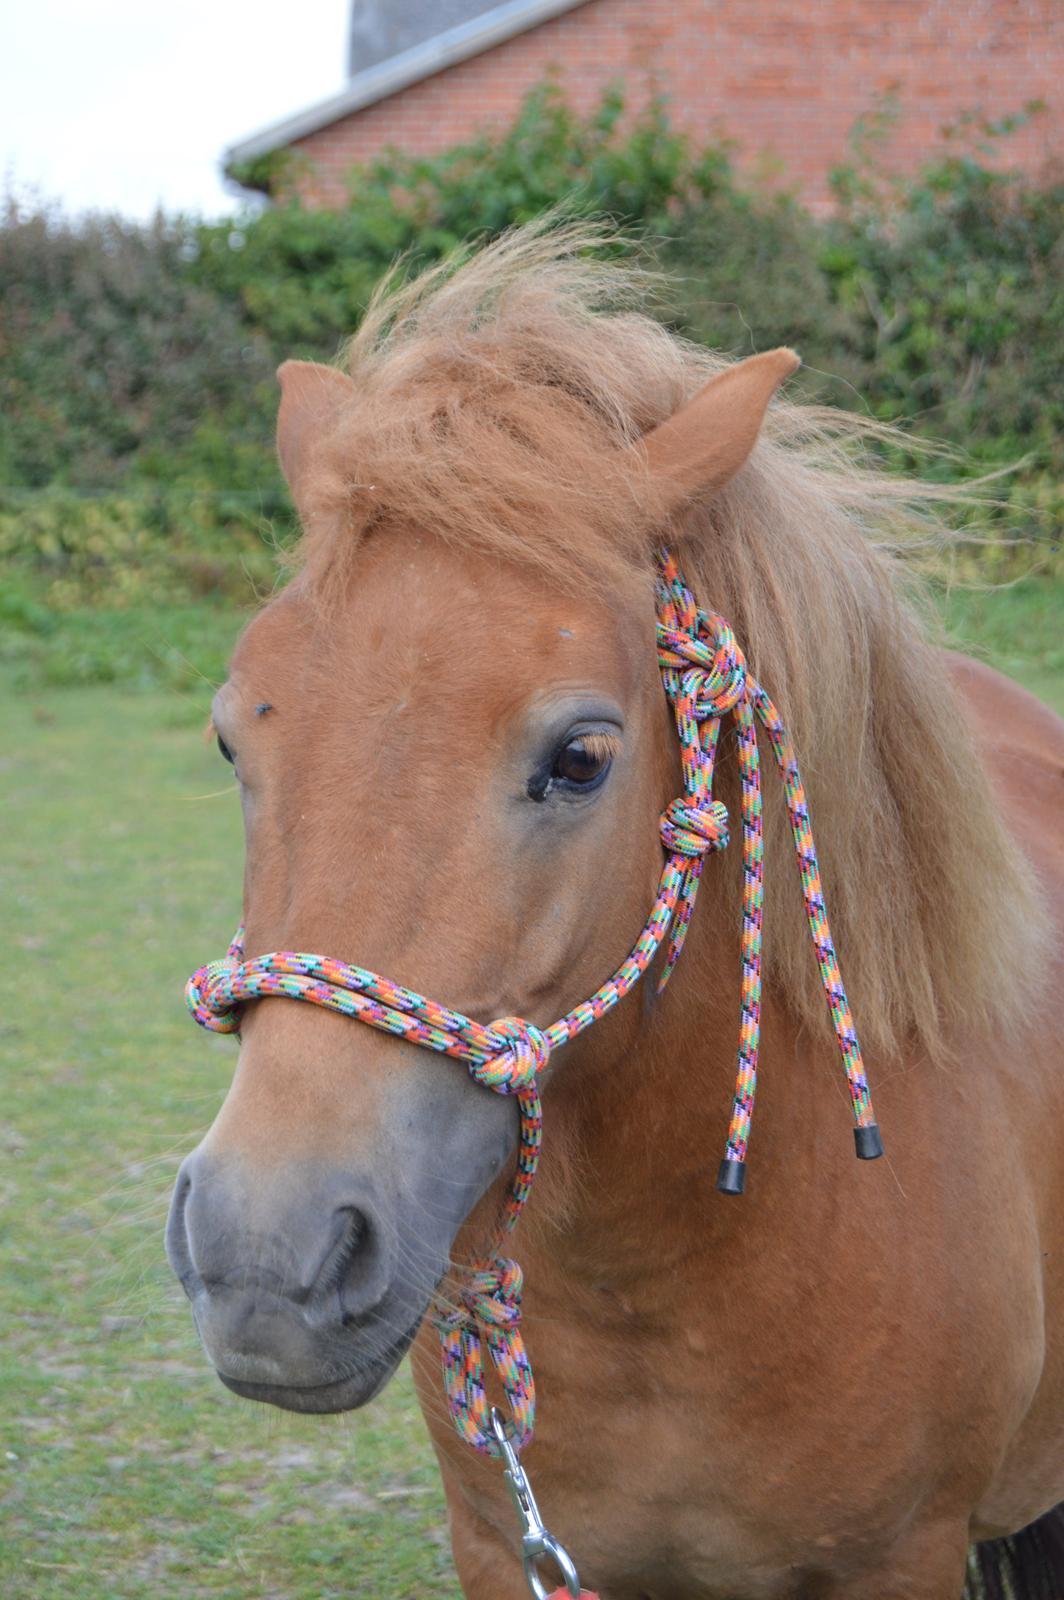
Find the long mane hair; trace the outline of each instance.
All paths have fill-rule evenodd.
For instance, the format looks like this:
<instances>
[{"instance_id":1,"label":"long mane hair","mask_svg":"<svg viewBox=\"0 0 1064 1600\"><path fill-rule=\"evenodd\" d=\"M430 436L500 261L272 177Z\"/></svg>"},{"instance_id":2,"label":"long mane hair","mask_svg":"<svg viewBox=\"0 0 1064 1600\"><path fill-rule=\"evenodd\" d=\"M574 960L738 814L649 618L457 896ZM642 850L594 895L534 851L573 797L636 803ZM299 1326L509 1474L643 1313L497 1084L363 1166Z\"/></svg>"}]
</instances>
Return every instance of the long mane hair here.
<instances>
[{"instance_id":1,"label":"long mane hair","mask_svg":"<svg viewBox=\"0 0 1064 1600\"><path fill-rule=\"evenodd\" d=\"M876 470L865 446L884 429L860 417L777 398L750 460L725 489L669 527L669 537L702 604L728 617L756 675L779 707L795 741L808 794L832 925L855 1015L866 1046L886 1052L914 1042L940 1052L955 1025L1003 1024L1022 1006L1041 916L1031 876L1003 827L943 663L916 602L905 550L933 530L936 492ZM395 277L382 286L344 356L353 394L325 433L304 509L303 585L326 605L341 597L366 534L385 537L390 521L413 522L494 562L520 562L572 593L652 580L657 507L654 485L631 445L730 363L676 336L645 312L646 275L602 247L601 231L583 224L547 222L405 282ZM818 1033L825 1025L823 997L809 947L783 808L766 746L766 974L802 1022ZM734 847L717 873L729 905L739 908L739 852ZM737 784L726 747L718 763L723 798L737 815Z\"/></svg>"}]
</instances>

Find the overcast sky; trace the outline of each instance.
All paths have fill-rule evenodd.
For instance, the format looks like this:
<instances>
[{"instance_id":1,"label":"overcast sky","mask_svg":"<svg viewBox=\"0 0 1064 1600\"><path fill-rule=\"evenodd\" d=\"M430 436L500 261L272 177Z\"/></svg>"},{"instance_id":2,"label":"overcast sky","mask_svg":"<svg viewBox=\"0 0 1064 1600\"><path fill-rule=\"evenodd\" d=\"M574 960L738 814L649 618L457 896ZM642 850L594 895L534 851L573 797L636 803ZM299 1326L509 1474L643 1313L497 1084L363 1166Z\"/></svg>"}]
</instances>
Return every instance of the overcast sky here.
<instances>
[{"instance_id":1,"label":"overcast sky","mask_svg":"<svg viewBox=\"0 0 1064 1600\"><path fill-rule=\"evenodd\" d=\"M211 215L229 211L239 204L220 182L219 160L226 145L341 88L344 79L348 0L10 0L0 32L0 173L4 188L33 189L71 210L106 209L144 218L157 206Z\"/></svg>"}]
</instances>

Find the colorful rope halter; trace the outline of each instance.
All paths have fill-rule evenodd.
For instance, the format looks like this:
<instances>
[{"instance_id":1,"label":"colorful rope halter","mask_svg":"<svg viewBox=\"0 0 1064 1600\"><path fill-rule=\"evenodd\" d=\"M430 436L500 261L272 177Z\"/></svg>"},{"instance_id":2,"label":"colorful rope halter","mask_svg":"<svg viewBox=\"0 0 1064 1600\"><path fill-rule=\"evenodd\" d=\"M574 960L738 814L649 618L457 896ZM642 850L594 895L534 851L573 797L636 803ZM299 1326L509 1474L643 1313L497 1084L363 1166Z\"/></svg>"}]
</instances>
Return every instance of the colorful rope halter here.
<instances>
[{"instance_id":1,"label":"colorful rope halter","mask_svg":"<svg viewBox=\"0 0 1064 1600\"><path fill-rule=\"evenodd\" d=\"M665 691L673 707L681 746L684 793L667 807L660 822L666 858L654 906L631 954L594 994L544 1030L521 1018L505 1018L486 1026L367 970L314 954L276 952L245 960L241 927L225 958L198 969L186 984L186 1000L196 1021L213 1032L238 1033L243 1004L273 995L309 1001L465 1062L474 1080L487 1089L517 1097L521 1117L517 1169L500 1224L496 1249L517 1224L536 1170L543 1130L538 1080L552 1053L611 1010L637 983L668 939L658 990L665 988L683 948L706 856L729 842L726 808L711 797L721 719L730 712L738 733L744 866L741 1001L737 1080L726 1148L716 1182L724 1193L742 1193L756 1084L760 1031L763 889L762 797L755 717L765 729L783 782L810 931L855 1113L857 1155L869 1160L883 1153L862 1059L829 928L806 802L794 751L775 706L749 673L728 623L699 609L670 552L661 550L657 582L658 656ZM529 1441L534 1427L534 1382L520 1331L521 1268L499 1252L472 1264L460 1288L458 1309L436 1308L448 1404L459 1435L485 1454L498 1455L485 1392L481 1332L508 1401L517 1449Z\"/></svg>"}]
</instances>

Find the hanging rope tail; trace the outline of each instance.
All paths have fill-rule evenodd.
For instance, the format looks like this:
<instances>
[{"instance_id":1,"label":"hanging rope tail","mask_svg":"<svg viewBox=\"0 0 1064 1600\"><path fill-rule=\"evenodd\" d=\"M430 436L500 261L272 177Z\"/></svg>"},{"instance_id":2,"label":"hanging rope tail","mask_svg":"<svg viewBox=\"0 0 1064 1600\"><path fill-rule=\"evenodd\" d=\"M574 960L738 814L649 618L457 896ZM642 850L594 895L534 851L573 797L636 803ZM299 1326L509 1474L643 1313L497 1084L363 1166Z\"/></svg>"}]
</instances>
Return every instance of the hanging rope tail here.
<instances>
[{"instance_id":1,"label":"hanging rope tail","mask_svg":"<svg viewBox=\"0 0 1064 1600\"><path fill-rule=\"evenodd\" d=\"M736 725L740 766L743 878L740 1023L737 1072L731 1120L716 1186L726 1194L742 1193L756 1087L760 1040L763 894L763 817L757 724L764 729L782 780L809 928L852 1102L858 1157L871 1160L884 1152L828 921L804 791L792 744L772 701L752 676L725 619L699 609L669 550L662 549L657 576L658 661L680 740L684 793L668 805L660 821L666 857L654 905L630 955L594 994L545 1029L513 1016L485 1025L365 969L311 953L275 952L245 960L241 927L224 958L197 969L186 985L186 1000L196 1022L215 1033L238 1033L243 1005L272 995L308 1001L463 1062L476 1082L490 1091L516 1096L521 1117L517 1167L499 1226L495 1250L463 1273L454 1305L436 1305L448 1406L459 1435L484 1454L500 1454L489 1420L482 1342L506 1395L516 1450L531 1439L535 1417L534 1380L521 1333L522 1270L501 1251L527 1203L543 1137L538 1081L552 1053L603 1017L635 986L665 944L659 989L665 989L684 947L706 855L728 846L727 809L711 796L721 721L730 714Z\"/></svg>"},{"instance_id":2,"label":"hanging rope tail","mask_svg":"<svg viewBox=\"0 0 1064 1600\"><path fill-rule=\"evenodd\" d=\"M742 1193L756 1084L760 1041L763 920L763 818L760 765L755 719L764 727L782 780L799 869L807 919L852 1101L857 1155L867 1160L884 1153L857 1037L829 927L805 795L793 746L775 706L749 672L729 626L722 617L699 609L670 552L662 550L657 584L659 664L678 724L686 790L707 798L711 789L721 719L730 712L737 728L741 788L743 887L741 1014L736 1085L725 1155L717 1180L722 1192ZM691 865L683 896L688 913L677 916L661 985L666 982L683 945L701 866L701 856Z\"/></svg>"}]
</instances>

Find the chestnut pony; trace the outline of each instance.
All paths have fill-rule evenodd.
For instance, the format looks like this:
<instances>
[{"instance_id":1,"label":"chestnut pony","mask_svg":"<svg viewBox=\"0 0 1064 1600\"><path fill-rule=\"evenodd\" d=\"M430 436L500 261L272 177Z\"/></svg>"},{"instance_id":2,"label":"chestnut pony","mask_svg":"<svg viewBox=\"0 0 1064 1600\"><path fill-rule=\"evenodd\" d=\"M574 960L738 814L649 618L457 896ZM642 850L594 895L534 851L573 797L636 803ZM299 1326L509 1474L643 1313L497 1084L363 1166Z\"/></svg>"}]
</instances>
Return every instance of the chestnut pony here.
<instances>
[{"instance_id":1,"label":"chestnut pony","mask_svg":"<svg viewBox=\"0 0 1064 1600\"><path fill-rule=\"evenodd\" d=\"M1059 1042L1064 727L1025 692L986 668L933 647L904 588L899 554L917 492L854 459L867 425L773 396L796 362L786 351L731 364L679 341L631 302L632 270L590 257L574 229L529 231L378 298L350 347L348 373L299 362L283 367L278 449L305 531L296 575L245 630L212 717L239 779L246 824L246 951L313 950L378 972L484 1022L519 1015L542 1027L594 992L630 951L658 890L661 808L681 792L679 746L656 661L655 551L666 538L700 604L725 616L794 739L804 776L833 930L874 1093L887 1159L855 1161L847 1099L807 930L779 782L765 757L765 993L761 1085L743 1199L714 1188L731 1102L739 1002L740 850L709 858L683 957L660 997L653 976L552 1059L543 1076L544 1142L540 1175L514 1242L525 1272L524 1332L539 1391L537 1433L523 1457L546 1520L602 1600L957 1600L966 1582L1015 1596L1064 1596L1055 1507L1064 1495L1064 1084ZM246 1006L236 1076L214 1125L181 1169L167 1239L210 1361L235 1392L297 1411L343 1411L376 1396L408 1348L446 1489L456 1565L468 1600L519 1600L526 1593L502 1471L457 1438L443 1407L437 1332L422 1319L439 1283L481 1249L510 1181L518 1124L514 1101L478 1088L461 1064L314 1006L269 998ZM739 817L735 735L722 733L716 794Z\"/></svg>"}]
</instances>

